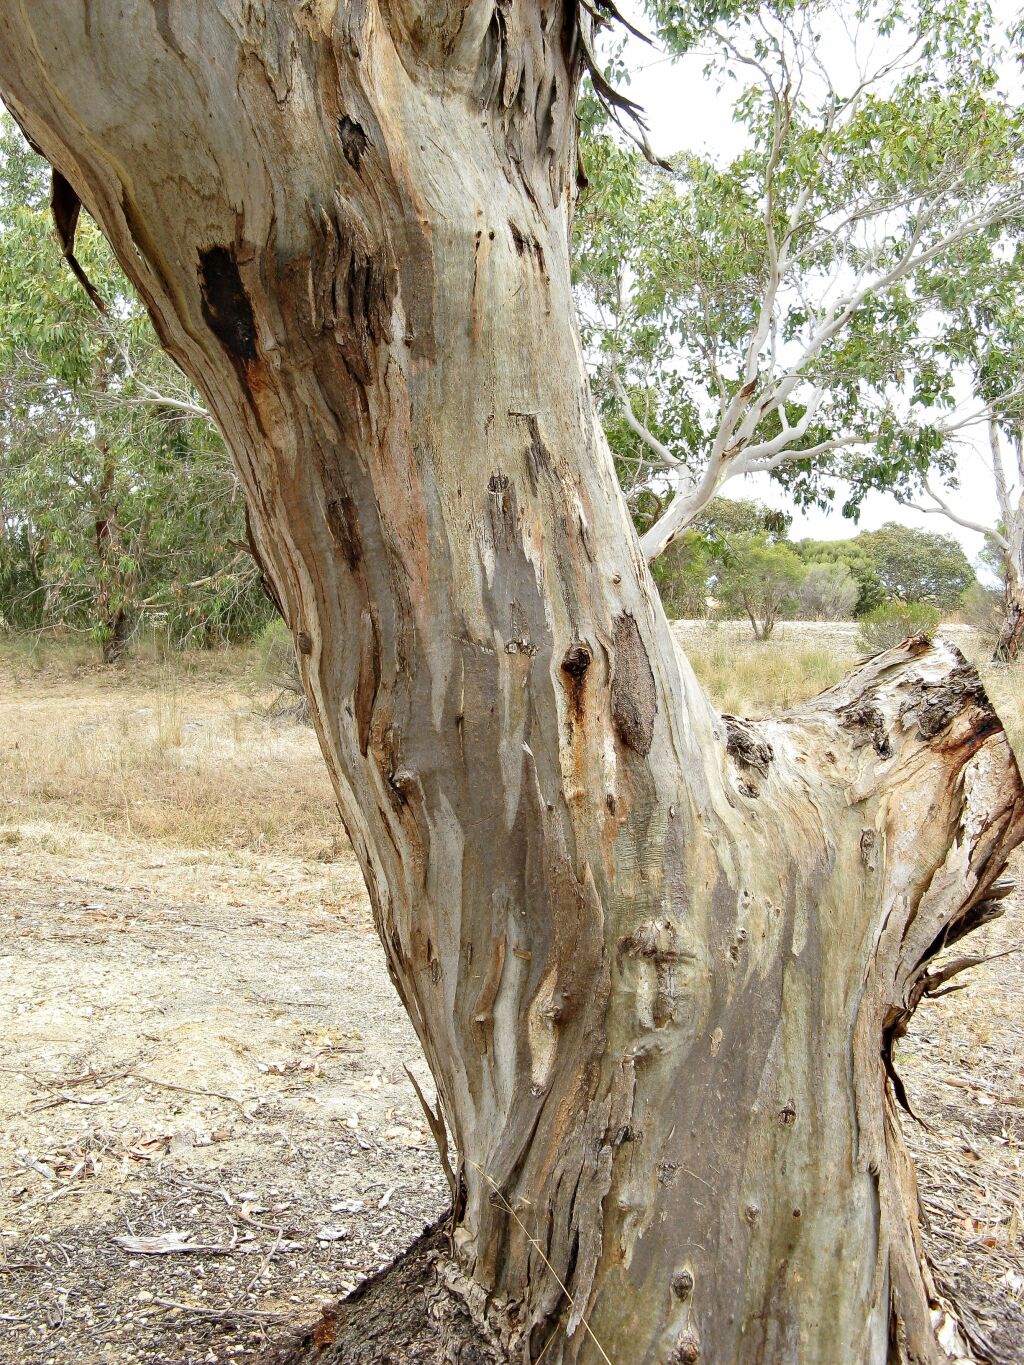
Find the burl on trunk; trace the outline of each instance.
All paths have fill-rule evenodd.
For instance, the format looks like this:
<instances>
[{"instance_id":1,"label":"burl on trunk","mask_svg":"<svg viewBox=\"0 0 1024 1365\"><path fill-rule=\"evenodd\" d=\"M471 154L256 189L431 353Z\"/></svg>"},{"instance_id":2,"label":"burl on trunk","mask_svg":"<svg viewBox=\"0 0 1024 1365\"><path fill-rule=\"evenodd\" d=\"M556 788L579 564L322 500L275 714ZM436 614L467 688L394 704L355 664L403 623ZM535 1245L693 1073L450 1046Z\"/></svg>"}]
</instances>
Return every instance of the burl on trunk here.
<instances>
[{"instance_id":1,"label":"burl on trunk","mask_svg":"<svg viewBox=\"0 0 1024 1365\"><path fill-rule=\"evenodd\" d=\"M499 1353L518 1360L664 1362L938 1360L937 1305L916 1237L916 1198L894 1108L890 1045L930 984L929 959L992 912L998 874L1022 833L1021 785L1008 743L974 673L951 648L911 639L804 708L759 726L715 714L674 645L632 530L588 393L570 295L568 235L577 171L575 101L590 19L566 0L276 0L33 0L0 0L0 85L18 120L102 225L150 309L163 341L207 397L239 465L259 551L294 634L313 714L396 986L421 1038L456 1153L454 1233L434 1272Z\"/></svg>"}]
</instances>

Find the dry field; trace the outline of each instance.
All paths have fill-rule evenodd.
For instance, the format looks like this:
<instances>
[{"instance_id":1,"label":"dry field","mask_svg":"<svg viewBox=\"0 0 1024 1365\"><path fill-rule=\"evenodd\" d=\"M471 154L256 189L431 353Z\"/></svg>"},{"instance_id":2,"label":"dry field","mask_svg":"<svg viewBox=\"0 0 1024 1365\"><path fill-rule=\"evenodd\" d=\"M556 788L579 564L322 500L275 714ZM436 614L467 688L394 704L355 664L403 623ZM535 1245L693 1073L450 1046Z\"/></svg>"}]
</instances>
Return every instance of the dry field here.
<instances>
[{"instance_id":1,"label":"dry field","mask_svg":"<svg viewBox=\"0 0 1024 1365\"><path fill-rule=\"evenodd\" d=\"M430 1090L419 1050L389 981L311 730L260 714L245 653L133 662L111 671L69 651L0 651L0 1265L0 1361L52 1365L204 1365L257 1358L295 1322L314 1320L323 1304L384 1263L443 1207L446 1188L405 1066ZM958 1291L994 1362L1020 1361L1024 1327L1022 956L1009 954L976 969L968 989L925 1006L897 1061L922 1124L906 1123L920 1167L927 1242L942 1281ZM697 668L722 708L753 715L793 703L838 679L857 652L851 630L787 625L774 643L755 647L729 626L681 629ZM987 670L987 683L1013 735L1024 737L1024 670ZM1004 918L977 936L982 953L1004 953L1021 935L1020 896Z\"/></svg>"}]
</instances>

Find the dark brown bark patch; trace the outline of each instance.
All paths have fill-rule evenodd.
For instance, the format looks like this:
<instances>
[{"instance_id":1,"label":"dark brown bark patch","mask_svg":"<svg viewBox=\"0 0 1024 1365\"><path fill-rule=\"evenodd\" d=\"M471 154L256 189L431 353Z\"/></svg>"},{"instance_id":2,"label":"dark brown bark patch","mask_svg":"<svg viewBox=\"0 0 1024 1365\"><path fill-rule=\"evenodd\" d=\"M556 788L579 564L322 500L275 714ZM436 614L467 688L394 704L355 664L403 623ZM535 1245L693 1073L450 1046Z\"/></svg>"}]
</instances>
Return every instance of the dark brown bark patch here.
<instances>
[{"instance_id":1,"label":"dark brown bark patch","mask_svg":"<svg viewBox=\"0 0 1024 1365\"><path fill-rule=\"evenodd\" d=\"M611 687L612 717L618 735L626 746L643 756L648 754L652 744L657 706L655 679L642 637L632 615L625 613L616 618L614 626L614 669Z\"/></svg>"},{"instance_id":2,"label":"dark brown bark patch","mask_svg":"<svg viewBox=\"0 0 1024 1365\"><path fill-rule=\"evenodd\" d=\"M244 288L233 251L223 246L213 246L199 253L203 319L232 359L248 365L257 359L256 330L252 306Z\"/></svg>"},{"instance_id":3,"label":"dark brown bark patch","mask_svg":"<svg viewBox=\"0 0 1024 1365\"><path fill-rule=\"evenodd\" d=\"M338 128L343 154L350 165L358 172L363 156L368 148L368 138L360 124L347 115L343 115L338 121Z\"/></svg>"},{"instance_id":4,"label":"dark brown bark patch","mask_svg":"<svg viewBox=\"0 0 1024 1365\"><path fill-rule=\"evenodd\" d=\"M747 722L726 713L722 718L726 728L726 749L730 757L743 766L752 769L763 778L767 776L770 765L774 758L774 750L769 743L759 738L754 727Z\"/></svg>"},{"instance_id":5,"label":"dark brown bark patch","mask_svg":"<svg viewBox=\"0 0 1024 1365\"><path fill-rule=\"evenodd\" d=\"M318 1321L266 1356L262 1365L385 1365L409 1365L454 1358L468 1365L490 1365L494 1356L487 1350L468 1316L438 1284L434 1266L435 1259L448 1253L445 1227L451 1215L445 1214L384 1270L360 1284L349 1296L324 1311Z\"/></svg>"}]
</instances>

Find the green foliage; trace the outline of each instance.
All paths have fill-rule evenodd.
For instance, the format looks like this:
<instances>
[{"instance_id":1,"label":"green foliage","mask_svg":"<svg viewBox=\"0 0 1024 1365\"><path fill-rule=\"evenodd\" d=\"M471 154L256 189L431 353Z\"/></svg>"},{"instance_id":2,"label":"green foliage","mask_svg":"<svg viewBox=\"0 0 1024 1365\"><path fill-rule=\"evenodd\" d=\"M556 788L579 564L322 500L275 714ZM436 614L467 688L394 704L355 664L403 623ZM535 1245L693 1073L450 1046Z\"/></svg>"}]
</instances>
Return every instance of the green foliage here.
<instances>
[{"instance_id":1,"label":"green foliage","mask_svg":"<svg viewBox=\"0 0 1024 1365\"><path fill-rule=\"evenodd\" d=\"M770 544L785 542L791 517L756 500L724 498L712 500L693 522L690 529L678 536L667 549L651 566L667 614L674 619L696 619L707 615L709 586L729 557L735 544L746 539L760 539Z\"/></svg>"},{"instance_id":2,"label":"green foliage","mask_svg":"<svg viewBox=\"0 0 1024 1365\"><path fill-rule=\"evenodd\" d=\"M974 572L961 546L952 536L922 530L891 522L876 531L860 533L855 542L870 558L888 597L903 603L925 603L948 609L957 606L966 590L976 581Z\"/></svg>"},{"instance_id":3,"label":"green foliage","mask_svg":"<svg viewBox=\"0 0 1024 1365\"><path fill-rule=\"evenodd\" d=\"M822 0L728 0L682 4L648 0L648 11L669 53L707 52L707 74L735 90L733 108L745 145L729 163L687 152L674 158L672 172L650 167L599 118L588 119L583 151L590 181L575 223L576 272L582 329L602 417L641 530L727 446L723 479L744 472L745 451L768 451L759 461L800 505L828 506L846 484L844 511L853 517L872 488L913 497L927 474L953 477L959 376L970 367L978 393L1005 415L1017 400L1008 393L1024 371L1024 314L1020 289L1024 121L1018 92L1006 82L1002 37L984 0L919 0L899 7L883 0L838 9ZM626 420L614 375L624 387L638 419L673 456L667 467ZM859 59L828 58L842 25ZM744 416L719 443L725 413L738 403ZM876 68L860 69L867 51L878 54ZM822 26L830 28L830 44L817 41Z\"/></svg>"},{"instance_id":4,"label":"green foliage","mask_svg":"<svg viewBox=\"0 0 1024 1365\"><path fill-rule=\"evenodd\" d=\"M780 615L795 604L797 591L806 573L805 566L797 554L787 545L769 542L765 537L745 535L734 538L718 573L715 592L720 607L726 616L747 615L757 640L768 640Z\"/></svg>"},{"instance_id":5,"label":"green foliage","mask_svg":"<svg viewBox=\"0 0 1024 1365\"><path fill-rule=\"evenodd\" d=\"M37 629L44 623L46 587L39 572L27 526L13 523L0 532L0 631L21 631Z\"/></svg>"},{"instance_id":6,"label":"green foliage","mask_svg":"<svg viewBox=\"0 0 1024 1365\"><path fill-rule=\"evenodd\" d=\"M6 629L58 627L91 635L111 657L144 621L161 626L174 641L209 644L241 638L264 624L270 612L245 542L243 502L225 448L195 396L165 355L103 237L85 219L80 225L77 255L106 303L107 317L100 316L62 259L48 209L48 169L5 118L0 128L0 625Z\"/></svg>"},{"instance_id":7,"label":"green foliage","mask_svg":"<svg viewBox=\"0 0 1024 1365\"><path fill-rule=\"evenodd\" d=\"M852 610L854 616L861 616L883 603L886 597L886 589L869 554L857 540L818 541L810 539L804 539L796 543L795 550L807 564L841 565L847 569L856 583L858 591Z\"/></svg>"},{"instance_id":8,"label":"green foliage","mask_svg":"<svg viewBox=\"0 0 1024 1365\"><path fill-rule=\"evenodd\" d=\"M860 646L872 654L893 647L909 636L922 634L931 639L940 621L940 613L937 607L923 602L889 602L874 609L862 618L858 635Z\"/></svg>"},{"instance_id":9,"label":"green foliage","mask_svg":"<svg viewBox=\"0 0 1024 1365\"><path fill-rule=\"evenodd\" d=\"M712 500L694 519L690 526L716 551L720 551L733 538L740 536L762 537L771 544L786 541L792 520L791 514L769 507L759 500L728 497L720 497Z\"/></svg>"},{"instance_id":10,"label":"green foliage","mask_svg":"<svg viewBox=\"0 0 1024 1365\"><path fill-rule=\"evenodd\" d=\"M708 587L713 568L713 552L705 539L697 531L689 530L679 535L668 549L652 566L652 571L666 614L673 619L698 619L706 616L708 605Z\"/></svg>"}]
</instances>

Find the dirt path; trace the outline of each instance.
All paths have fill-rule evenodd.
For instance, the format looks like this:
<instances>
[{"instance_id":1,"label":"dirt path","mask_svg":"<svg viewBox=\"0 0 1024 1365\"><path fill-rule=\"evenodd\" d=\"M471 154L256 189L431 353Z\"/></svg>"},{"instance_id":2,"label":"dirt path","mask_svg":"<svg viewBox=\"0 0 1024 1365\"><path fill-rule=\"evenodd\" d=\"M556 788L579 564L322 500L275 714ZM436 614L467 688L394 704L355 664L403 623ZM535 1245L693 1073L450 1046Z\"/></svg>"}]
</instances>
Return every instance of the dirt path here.
<instances>
[{"instance_id":1,"label":"dirt path","mask_svg":"<svg viewBox=\"0 0 1024 1365\"><path fill-rule=\"evenodd\" d=\"M3 846L0 1030L5 1041L0 1086L0 1359L61 1365L223 1361L252 1357L290 1321L316 1316L319 1306L385 1262L441 1210L448 1191L404 1065L410 1065L429 1094L429 1078L383 965L352 858L332 867L333 885L346 876L352 895L327 914L308 905L309 873L281 858L257 869L199 854L181 866L168 851L88 838L51 853L57 835L38 828ZM132 1255L114 1239L173 1231L218 1251Z\"/></svg>"}]
</instances>

